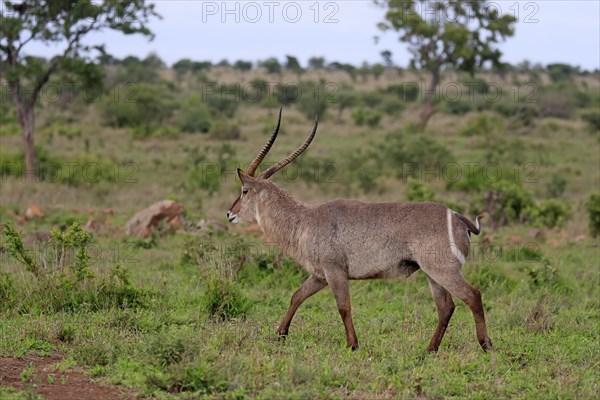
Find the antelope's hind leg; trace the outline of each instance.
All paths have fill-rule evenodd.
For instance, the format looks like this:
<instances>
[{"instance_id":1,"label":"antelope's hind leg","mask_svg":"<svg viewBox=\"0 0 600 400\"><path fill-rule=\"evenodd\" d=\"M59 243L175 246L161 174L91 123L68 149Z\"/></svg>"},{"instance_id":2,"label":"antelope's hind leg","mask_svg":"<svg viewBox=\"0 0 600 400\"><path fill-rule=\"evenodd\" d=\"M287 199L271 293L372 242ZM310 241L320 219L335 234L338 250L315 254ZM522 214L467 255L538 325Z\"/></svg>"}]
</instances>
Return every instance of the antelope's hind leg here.
<instances>
[{"instance_id":1,"label":"antelope's hind leg","mask_svg":"<svg viewBox=\"0 0 600 400\"><path fill-rule=\"evenodd\" d=\"M298 308L306 299L320 291L327 285L327 281L323 280L311 275L293 295L291 299L290 306L286 314L278 327L277 332L280 337L284 338L287 336L291 322Z\"/></svg>"},{"instance_id":2,"label":"antelope's hind leg","mask_svg":"<svg viewBox=\"0 0 600 400\"><path fill-rule=\"evenodd\" d=\"M487 332L482 299L480 291L475 288L465 279L460 270L460 265L452 265L445 268L431 268L423 269L425 273L439 285L448 291L454 297L458 298L467 304L471 310L475 321L477 338L479 343L484 351L492 350L492 344Z\"/></svg>"}]
</instances>

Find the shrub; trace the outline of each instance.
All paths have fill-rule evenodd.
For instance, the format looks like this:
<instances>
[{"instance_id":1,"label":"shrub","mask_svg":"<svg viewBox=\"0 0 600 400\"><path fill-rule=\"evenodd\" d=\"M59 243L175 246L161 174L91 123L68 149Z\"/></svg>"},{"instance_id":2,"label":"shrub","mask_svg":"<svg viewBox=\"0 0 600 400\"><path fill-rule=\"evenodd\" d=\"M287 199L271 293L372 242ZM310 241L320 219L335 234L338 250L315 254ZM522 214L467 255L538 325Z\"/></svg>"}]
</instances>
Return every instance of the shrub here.
<instances>
[{"instance_id":1,"label":"shrub","mask_svg":"<svg viewBox=\"0 0 600 400\"><path fill-rule=\"evenodd\" d=\"M364 125L366 117L366 112L364 108L360 107L352 111L351 117L356 125L360 126Z\"/></svg>"},{"instance_id":2,"label":"shrub","mask_svg":"<svg viewBox=\"0 0 600 400\"><path fill-rule=\"evenodd\" d=\"M503 134L505 131L505 122L503 118L497 115L483 113L477 115L470 119L460 133L464 136L477 136L481 135L488 136L495 136Z\"/></svg>"},{"instance_id":3,"label":"shrub","mask_svg":"<svg viewBox=\"0 0 600 400\"><path fill-rule=\"evenodd\" d=\"M417 84L411 83L402 83L400 84L393 84L384 89L384 93L388 93L396 95L402 102L413 102L417 100L419 96L419 88Z\"/></svg>"},{"instance_id":4,"label":"shrub","mask_svg":"<svg viewBox=\"0 0 600 400\"><path fill-rule=\"evenodd\" d=\"M182 106L179 111L178 122L178 126L181 131L187 133L200 132L204 133L208 132L212 124L208 107L198 94L191 94L182 102Z\"/></svg>"},{"instance_id":5,"label":"shrub","mask_svg":"<svg viewBox=\"0 0 600 400\"><path fill-rule=\"evenodd\" d=\"M241 137L241 133L240 129L238 125L234 123L220 120L213 127L210 132L210 137L221 140L236 140Z\"/></svg>"},{"instance_id":6,"label":"shrub","mask_svg":"<svg viewBox=\"0 0 600 400\"><path fill-rule=\"evenodd\" d=\"M489 85L487 81L482 78L478 78L472 77L467 79L462 80L462 84L467 88L469 93L487 94L489 90Z\"/></svg>"},{"instance_id":7,"label":"shrub","mask_svg":"<svg viewBox=\"0 0 600 400\"><path fill-rule=\"evenodd\" d=\"M136 83L131 89L126 98L116 101L110 96L105 96L102 107L104 119L107 124L116 127L125 127L136 128L139 137L149 136L156 128L159 125L171 115L176 105L167 91L156 86L145 83Z\"/></svg>"},{"instance_id":8,"label":"shrub","mask_svg":"<svg viewBox=\"0 0 600 400\"><path fill-rule=\"evenodd\" d=\"M230 118L233 117L239 106L239 96L236 95L240 88L234 87L229 87L225 84L221 84L217 92L206 97L206 101L209 108L212 113L217 116Z\"/></svg>"},{"instance_id":9,"label":"shrub","mask_svg":"<svg viewBox=\"0 0 600 400\"><path fill-rule=\"evenodd\" d=\"M364 92L363 94L362 92L360 99L362 104L363 104L369 108L374 108L378 106L382 101L383 97L380 93L376 92Z\"/></svg>"},{"instance_id":10,"label":"shrub","mask_svg":"<svg viewBox=\"0 0 600 400\"><path fill-rule=\"evenodd\" d=\"M328 106L328 98L327 100L328 93L326 89L327 87L324 81L318 82L320 83L306 82L302 83L302 94L298 100L297 105L300 111L309 119L314 119L315 117L322 118L326 111Z\"/></svg>"},{"instance_id":11,"label":"shrub","mask_svg":"<svg viewBox=\"0 0 600 400\"><path fill-rule=\"evenodd\" d=\"M581 116L584 121L588 124L588 126L594 130L600 130L600 111L596 110L590 110L592 111L583 112Z\"/></svg>"},{"instance_id":12,"label":"shrub","mask_svg":"<svg viewBox=\"0 0 600 400\"><path fill-rule=\"evenodd\" d=\"M342 88L339 92L336 97L336 101L338 110L338 118L341 118L342 114L345 109L353 107L357 105L359 101L359 95L355 91L350 88Z\"/></svg>"},{"instance_id":13,"label":"shrub","mask_svg":"<svg viewBox=\"0 0 600 400\"><path fill-rule=\"evenodd\" d=\"M408 201L419 202L430 202L435 201L435 192L429 188L424 184L420 181L410 178L408 184L405 195Z\"/></svg>"},{"instance_id":14,"label":"shrub","mask_svg":"<svg viewBox=\"0 0 600 400\"><path fill-rule=\"evenodd\" d=\"M561 227L571 214L571 209L570 204L553 199L543 201L537 205L529 208L527 211L528 216L531 221L549 228Z\"/></svg>"},{"instance_id":15,"label":"shrub","mask_svg":"<svg viewBox=\"0 0 600 400\"><path fill-rule=\"evenodd\" d=\"M553 174L550 181L547 185L547 192L550 197L559 197L565 192L566 188L568 182L566 178L559 174Z\"/></svg>"},{"instance_id":16,"label":"shrub","mask_svg":"<svg viewBox=\"0 0 600 400\"><path fill-rule=\"evenodd\" d=\"M362 107L359 107L352 112L352 118L355 124L359 126L366 124L370 127L374 127L378 126L382 116L380 112L374 111L370 111L366 110Z\"/></svg>"},{"instance_id":17,"label":"shrub","mask_svg":"<svg viewBox=\"0 0 600 400\"><path fill-rule=\"evenodd\" d=\"M207 280L203 299L204 307L210 317L219 319L223 321L245 316L250 308L250 303L232 279L223 277L212 277Z\"/></svg>"},{"instance_id":18,"label":"shrub","mask_svg":"<svg viewBox=\"0 0 600 400\"><path fill-rule=\"evenodd\" d=\"M409 170L415 172L421 170L440 168L444 165L454 161L454 157L446 147L436 141L432 138L415 133L414 127L409 127L403 130L394 132L387 135L383 142L376 145L374 150L376 154L379 154L380 162L385 166L392 169L397 177L402 178L409 174L404 167L407 163L417 167Z\"/></svg>"},{"instance_id":19,"label":"shrub","mask_svg":"<svg viewBox=\"0 0 600 400\"><path fill-rule=\"evenodd\" d=\"M515 222L522 221L526 215L526 211L532 209L534 204L532 195L517 181L500 181L490 184L490 189L484 193L483 199L486 211L488 212L493 222L497 225L505 225L511 222Z\"/></svg>"},{"instance_id":20,"label":"shrub","mask_svg":"<svg viewBox=\"0 0 600 400\"><path fill-rule=\"evenodd\" d=\"M442 104L442 110L450 114L458 115L462 115L466 114L475 110L475 105L473 101L466 100L458 99L454 101L444 101Z\"/></svg>"},{"instance_id":21,"label":"shrub","mask_svg":"<svg viewBox=\"0 0 600 400\"><path fill-rule=\"evenodd\" d=\"M390 96L386 96L381 103L379 107L380 110L387 115L397 117L401 114L405 107L404 103L397 98Z\"/></svg>"},{"instance_id":22,"label":"shrub","mask_svg":"<svg viewBox=\"0 0 600 400\"><path fill-rule=\"evenodd\" d=\"M90 235L81 229L78 224L74 224L63 232L53 231L51 243L55 257L48 258L43 269L31 255L30 251L24 247L21 237L10 222L3 226L8 245L8 254L16 260L36 278L30 283L30 287L16 289L12 301L18 305L13 309L23 313L46 312L71 312L82 309L93 311L111 308L128 308L145 307L148 299L152 294L150 292L135 288L129 281L127 270L121 265L117 265L112 268L108 277L96 275L90 268L87 247L90 241Z\"/></svg>"},{"instance_id":23,"label":"shrub","mask_svg":"<svg viewBox=\"0 0 600 400\"><path fill-rule=\"evenodd\" d=\"M594 237L600 236L600 193L592 193L589 198L587 205L588 214L589 218L589 224L590 234Z\"/></svg>"},{"instance_id":24,"label":"shrub","mask_svg":"<svg viewBox=\"0 0 600 400\"><path fill-rule=\"evenodd\" d=\"M531 126L535 118L539 116L538 110L533 103L529 103L521 101L517 101L506 99L493 103L492 109L507 118L510 118L511 124L515 124L518 126Z\"/></svg>"},{"instance_id":25,"label":"shrub","mask_svg":"<svg viewBox=\"0 0 600 400\"><path fill-rule=\"evenodd\" d=\"M577 88L572 84L563 84L550 85L542 89L540 95L540 100L538 104L539 115L566 119L572 117L576 104L576 98Z\"/></svg>"}]
</instances>

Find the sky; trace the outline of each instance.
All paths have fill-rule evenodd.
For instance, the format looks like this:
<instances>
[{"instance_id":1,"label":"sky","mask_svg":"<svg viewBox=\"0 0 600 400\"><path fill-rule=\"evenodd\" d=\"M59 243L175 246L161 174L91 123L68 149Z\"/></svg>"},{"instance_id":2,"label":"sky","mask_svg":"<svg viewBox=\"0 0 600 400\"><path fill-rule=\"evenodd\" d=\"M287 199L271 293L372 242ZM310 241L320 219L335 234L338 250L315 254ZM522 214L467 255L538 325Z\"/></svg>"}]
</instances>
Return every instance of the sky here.
<instances>
[{"instance_id":1,"label":"sky","mask_svg":"<svg viewBox=\"0 0 600 400\"><path fill-rule=\"evenodd\" d=\"M382 62L381 51L391 50L395 65L407 66L410 58L405 46L394 32L383 33L377 27L377 23L383 20L385 10L375 5L372 0L317 1L313 0L280 1L203 1L199 0L173 1L153 1L162 19L155 19L149 25L156 37L152 42L139 35L127 36L114 32L95 33L87 38L86 42L91 44L106 43L107 50L116 57L122 58L128 55L143 57L154 51L169 65L183 58L216 62L225 59L232 61L240 59L254 61L275 57L284 62L286 54L296 56L304 66L311 56L321 56L328 60L356 64ZM598 69L600 65L600 0L575 1L553 0L523 1L491 1L500 12L518 16L515 35L499 46L503 54L503 60L515 64L527 59L533 63L545 64L563 62L589 70ZM32 42L27 53L47 57L56 53L57 49Z\"/></svg>"}]
</instances>

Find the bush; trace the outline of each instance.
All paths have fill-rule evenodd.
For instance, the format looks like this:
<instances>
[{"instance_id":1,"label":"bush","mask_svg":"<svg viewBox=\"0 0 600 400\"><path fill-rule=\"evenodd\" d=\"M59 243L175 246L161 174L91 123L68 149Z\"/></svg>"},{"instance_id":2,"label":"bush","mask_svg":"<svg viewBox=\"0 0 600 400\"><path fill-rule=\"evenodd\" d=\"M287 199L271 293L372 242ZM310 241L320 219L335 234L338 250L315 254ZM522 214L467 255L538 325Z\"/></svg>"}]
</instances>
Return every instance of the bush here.
<instances>
[{"instance_id":1,"label":"bush","mask_svg":"<svg viewBox=\"0 0 600 400\"><path fill-rule=\"evenodd\" d=\"M518 126L531 126L535 118L539 116L538 110L532 103L528 103L521 101L515 101L508 99L493 103L492 109L507 118L510 118L512 124L516 124Z\"/></svg>"},{"instance_id":2,"label":"bush","mask_svg":"<svg viewBox=\"0 0 600 400\"><path fill-rule=\"evenodd\" d=\"M548 228L561 227L571 214L571 206L567 203L552 199L550 199L541 202L541 203L527 210L528 218L534 223L540 224Z\"/></svg>"},{"instance_id":3,"label":"bush","mask_svg":"<svg viewBox=\"0 0 600 400\"><path fill-rule=\"evenodd\" d=\"M374 127L378 126L382 116L379 112L375 111L367 111L362 107L355 109L352 113L352 118L355 124L359 126L366 124L370 127Z\"/></svg>"},{"instance_id":4,"label":"bush","mask_svg":"<svg viewBox=\"0 0 600 400\"><path fill-rule=\"evenodd\" d=\"M594 237L600 236L600 193L592 193L589 198L587 205L588 214L589 218L589 224L590 234Z\"/></svg>"},{"instance_id":5,"label":"bush","mask_svg":"<svg viewBox=\"0 0 600 400\"><path fill-rule=\"evenodd\" d=\"M379 107L380 110L387 115L394 116L392 117L397 117L401 114L405 107L404 103L397 98L389 96L386 96L381 103Z\"/></svg>"},{"instance_id":6,"label":"bush","mask_svg":"<svg viewBox=\"0 0 600 400\"><path fill-rule=\"evenodd\" d=\"M8 254L34 276L35 280L31 281L28 288L17 287L13 299L13 310L23 313L72 312L82 309L93 311L112 308L129 308L146 307L148 299L154 294L134 287L130 282L128 272L120 263L112 268L108 277L96 275L90 268L90 258L87 249L91 239L89 234L81 229L78 224L74 224L63 232L56 230L52 232L53 257L47 259L43 269L24 245L20 235L11 223L5 223L4 234L7 242ZM6 305L0 303L0 309Z\"/></svg>"},{"instance_id":7,"label":"bush","mask_svg":"<svg viewBox=\"0 0 600 400\"><path fill-rule=\"evenodd\" d=\"M241 132L239 126L235 123L223 121L218 121L211 130L210 135L213 138L221 140L238 140L241 136Z\"/></svg>"},{"instance_id":8,"label":"bush","mask_svg":"<svg viewBox=\"0 0 600 400\"><path fill-rule=\"evenodd\" d=\"M502 135L505 131L505 119L497 115L483 113L475 116L468 121L465 127L461 130L460 134L464 136L495 136Z\"/></svg>"},{"instance_id":9,"label":"bush","mask_svg":"<svg viewBox=\"0 0 600 400\"><path fill-rule=\"evenodd\" d=\"M568 182L566 178L559 174L553 174L550 181L547 186L547 192L550 197L559 197L565 192L566 188Z\"/></svg>"},{"instance_id":10,"label":"bush","mask_svg":"<svg viewBox=\"0 0 600 400\"><path fill-rule=\"evenodd\" d=\"M588 125L591 129L596 130L600 130L600 111L596 110L593 110L582 113L581 117Z\"/></svg>"},{"instance_id":11,"label":"bush","mask_svg":"<svg viewBox=\"0 0 600 400\"><path fill-rule=\"evenodd\" d=\"M326 111L328 106L328 98L327 100L328 93L326 89L327 87L324 81L318 83L314 82L303 82L302 87L302 94L298 100L297 105L300 111L309 119L313 119L317 116L320 120Z\"/></svg>"},{"instance_id":12,"label":"bush","mask_svg":"<svg viewBox=\"0 0 600 400\"><path fill-rule=\"evenodd\" d=\"M249 300L245 297L236 284L231 278L223 277L212 277L207 280L203 300L204 306L209 316L224 321L245 316L251 307Z\"/></svg>"},{"instance_id":13,"label":"bush","mask_svg":"<svg viewBox=\"0 0 600 400\"><path fill-rule=\"evenodd\" d=\"M466 79L462 80L462 84L468 89L469 93L483 94L487 94L489 90L489 85L487 81L482 78L478 78L473 77Z\"/></svg>"},{"instance_id":14,"label":"bush","mask_svg":"<svg viewBox=\"0 0 600 400\"><path fill-rule=\"evenodd\" d=\"M553 117L567 119L572 117L576 104L576 98L577 88L572 84L560 84L550 85L542 89L538 107L541 116Z\"/></svg>"},{"instance_id":15,"label":"bush","mask_svg":"<svg viewBox=\"0 0 600 400\"><path fill-rule=\"evenodd\" d=\"M408 182L408 186L405 194L408 201L417 202L431 202L435 201L435 192L419 181L411 178Z\"/></svg>"},{"instance_id":16,"label":"bush","mask_svg":"<svg viewBox=\"0 0 600 400\"><path fill-rule=\"evenodd\" d=\"M522 222L526 216L526 211L531 210L534 206L533 196L518 182L508 181L499 181L489 185L490 189L484 193L483 200L485 209L489 214L494 224L499 225L506 225L511 222Z\"/></svg>"},{"instance_id":17,"label":"bush","mask_svg":"<svg viewBox=\"0 0 600 400\"><path fill-rule=\"evenodd\" d=\"M214 116L232 118L236 112L239 106L239 98L236 94L240 89L236 87L228 87L224 84L220 84L217 92L206 97L207 105Z\"/></svg>"},{"instance_id":18,"label":"bush","mask_svg":"<svg viewBox=\"0 0 600 400\"><path fill-rule=\"evenodd\" d=\"M413 102L417 100L419 96L419 88L417 84L409 83L403 83L399 84L393 84L384 89L384 93L394 94L403 102Z\"/></svg>"},{"instance_id":19,"label":"bush","mask_svg":"<svg viewBox=\"0 0 600 400\"><path fill-rule=\"evenodd\" d=\"M475 105L473 101L459 99L454 101L444 101L442 104L442 110L450 114L459 115L463 115L473 111L476 109Z\"/></svg>"},{"instance_id":20,"label":"bush","mask_svg":"<svg viewBox=\"0 0 600 400\"><path fill-rule=\"evenodd\" d=\"M394 132L387 135L383 142L376 145L375 153L379 155L380 161L382 165L392 169L395 175L400 178L404 178L413 171L412 173L429 169L441 168L455 159L446 147L429 137L417 134L414 127L409 127L403 130ZM404 167L407 164L414 166L407 172Z\"/></svg>"},{"instance_id":21,"label":"bush","mask_svg":"<svg viewBox=\"0 0 600 400\"><path fill-rule=\"evenodd\" d=\"M183 132L189 133L200 132L204 133L208 132L212 124L208 107L198 94L191 94L182 102L182 106L179 111L178 122L177 122L179 129Z\"/></svg>"},{"instance_id":22,"label":"bush","mask_svg":"<svg viewBox=\"0 0 600 400\"><path fill-rule=\"evenodd\" d=\"M126 127L135 128L138 135L142 137L148 136L165 120L170 117L175 107L175 104L169 94L165 90L153 85L142 83L136 83L131 90L131 96L121 99L121 101L116 101L110 96L106 96L102 107L105 122L111 126L118 127Z\"/></svg>"}]
</instances>

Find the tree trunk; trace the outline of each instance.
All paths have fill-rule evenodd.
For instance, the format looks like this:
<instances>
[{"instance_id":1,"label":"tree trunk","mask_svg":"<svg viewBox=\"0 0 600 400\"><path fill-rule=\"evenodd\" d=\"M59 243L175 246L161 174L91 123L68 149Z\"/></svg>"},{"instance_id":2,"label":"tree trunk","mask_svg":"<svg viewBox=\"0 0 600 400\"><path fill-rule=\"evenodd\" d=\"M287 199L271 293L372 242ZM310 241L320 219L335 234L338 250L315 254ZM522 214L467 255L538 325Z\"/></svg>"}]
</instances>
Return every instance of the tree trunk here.
<instances>
[{"instance_id":1,"label":"tree trunk","mask_svg":"<svg viewBox=\"0 0 600 400\"><path fill-rule=\"evenodd\" d=\"M29 115L25 126L21 125L23 136L24 151L25 161L25 175L34 174L36 170L36 155L34 143L34 114L32 109L27 113L31 115Z\"/></svg>"},{"instance_id":2,"label":"tree trunk","mask_svg":"<svg viewBox=\"0 0 600 400\"><path fill-rule=\"evenodd\" d=\"M24 148L25 167L24 174L26 176L35 173L36 158L34 142L35 120L35 116L34 112L35 108L35 102L31 101L23 101L20 91L19 84L16 82L10 82L9 85L13 104L15 108L21 129Z\"/></svg>"},{"instance_id":3,"label":"tree trunk","mask_svg":"<svg viewBox=\"0 0 600 400\"><path fill-rule=\"evenodd\" d=\"M421 131L424 131L430 119L436 111L433 102L435 98L435 94L440 81L440 72L439 68L432 71L432 77L430 87L427 89L424 106L420 115L420 127Z\"/></svg>"}]
</instances>

